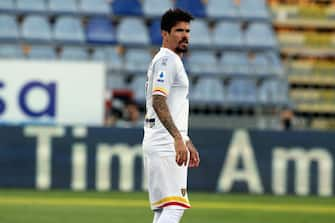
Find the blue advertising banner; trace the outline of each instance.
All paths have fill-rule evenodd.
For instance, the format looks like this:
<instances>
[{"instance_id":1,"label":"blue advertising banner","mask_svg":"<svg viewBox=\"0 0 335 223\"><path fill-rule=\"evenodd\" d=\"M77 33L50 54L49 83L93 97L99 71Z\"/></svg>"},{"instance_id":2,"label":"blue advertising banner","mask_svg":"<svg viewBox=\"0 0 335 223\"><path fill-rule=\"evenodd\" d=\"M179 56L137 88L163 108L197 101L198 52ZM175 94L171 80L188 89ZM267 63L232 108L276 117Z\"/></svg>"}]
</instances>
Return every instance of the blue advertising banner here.
<instances>
[{"instance_id":1,"label":"blue advertising banner","mask_svg":"<svg viewBox=\"0 0 335 223\"><path fill-rule=\"evenodd\" d=\"M75 190L95 189L100 191L113 190L129 191L146 189L146 178L143 174L141 141L143 134L143 129L98 128L49 126L4 127L0 127L0 187L29 188L43 189L64 188ZM220 192L244 192L258 194L270 193L281 195L287 194L333 196L334 192L334 164L335 150L333 140L335 133L327 132L295 131L286 132L276 131L260 131L239 129L235 130L205 129L192 129L189 134L193 142L200 152L201 164L198 169L189 169L189 190L215 191Z\"/></svg>"}]
</instances>

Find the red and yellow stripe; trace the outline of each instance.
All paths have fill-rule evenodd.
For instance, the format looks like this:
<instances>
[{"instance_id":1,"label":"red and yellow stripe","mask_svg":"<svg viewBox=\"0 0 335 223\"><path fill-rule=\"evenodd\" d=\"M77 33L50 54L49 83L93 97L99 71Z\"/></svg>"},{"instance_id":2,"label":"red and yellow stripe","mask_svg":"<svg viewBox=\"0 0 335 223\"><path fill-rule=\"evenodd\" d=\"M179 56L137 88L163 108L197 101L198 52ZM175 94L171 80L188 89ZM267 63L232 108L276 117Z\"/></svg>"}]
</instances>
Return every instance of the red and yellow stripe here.
<instances>
[{"instance_id":1,"label":"red and yellow stripe","mask_svg":"<svg viewBox=\"0 0 335 223\"><path fill-rule=\"evenodd\" d=\"M166 197L158 201L153 203L152 205L158 208L162 208L168 206L174 205L175 206L179 206L185 208L189 208L191 207L189 203L188 199L186 199L182 197L174 196L170 196L172 197Z\"/></svg>"},{"instance_id":2,"label":"red and yellow stripe","mask_svg":"<svg viewBox=\"0 0 335 223\"><path fill-rule=\"evenodd\" d=\"M160 87L156 87L153 89L153 93L158 92L163 93L166 97L168 95L167 90L164 88Z\"/></svg>"}]
</instances>

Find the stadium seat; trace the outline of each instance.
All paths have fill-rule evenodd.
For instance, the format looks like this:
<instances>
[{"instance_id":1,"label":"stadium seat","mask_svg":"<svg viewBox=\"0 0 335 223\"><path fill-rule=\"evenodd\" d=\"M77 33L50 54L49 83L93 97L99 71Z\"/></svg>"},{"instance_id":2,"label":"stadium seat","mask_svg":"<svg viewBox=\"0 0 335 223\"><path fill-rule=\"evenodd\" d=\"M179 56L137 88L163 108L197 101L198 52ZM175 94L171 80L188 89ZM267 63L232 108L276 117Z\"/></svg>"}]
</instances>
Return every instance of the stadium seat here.
<instances>
[{"instance_id":1,"label":"stadium seat","mask_svg":"<svg viewBox=\"0 0 335 223\"><path fill-rule=\"evenodd\" d=\"M277 44L276 37L273 31L271 26L269 24L259 23L252 23L246 31L245 34L246 43L248 47L273 47L271 48L277 47Z\"/></svg>"},{"instance_id":2,"label":"stadium seat","mask_svg":"<svg viewBox=\"0 0 335 223\"><path fill-rule=\"evenodd\" d=\"M160 24L160 20L155 20L150 24L149 31L151 42L151 44L156 45L160 45L162 44L162 40Z\"/></svg>"},{"instance_id":3,"label":"stadium seat","mask_svg":"<svg viewBox=\"0 0 335 223\"><path fill-rule=\"evenodd\" d=\"M125 65L124 67L126 72L137 73L146 73L147 70L152 58L149 51L145 49L128 49L126 53L124 58L125 60Z\"/></svg>"},{"instance_id":4,"label":"stadium seat","mask_svg":"<svg viewBox=\"0 0 335 223\"><path fill-rule=\"evenodd\" d=\"M258 1L250 0L242 0L240 6L240 13L242 18L249 19L270 19L270 18L266 3L264 0L256 0Z\"/></svg>"},{"instance_id":5,"label":"stadium seat","mask_svg":"<svg viewBox=\"0 0 335 223\"><path fill-rule=\"evenodd\" d=\"M136 16L140 16L142 15L142 11L141 4L139 0L113 0L112 4L113 14L120 16L125 16L129 15Z\"/></svg>"},{"instance_id":6,"label":"stadium seat","mask_svg":"<svg viewBox=\"0 0 335 223\"><path fill-rule=\"evenodd\" d=\"M18 26L15 17L10 15L0 15L0 28L1 26L0 33L0 40L10 40L14 41L17 40L18 36Z\"/></svg>"},{"instance_id":7,"label":"stadium seat","mask_svg":"<svg viewBox=\"0 0 335 223\"><path fill-rule=\"evenodd\" d=\"M23 53L21 47L19 45L9 44L0 44L0 58L9 58L14 59L23 58Z\"/></svg>"},{"instance_id":8,"label":"stadium seat","mask_svg":"<svg viewBox=\"0 0 335 223\"><path fill-rule=\"evenodd\" d=\"M64 46L60 54L60 59L65 60L88 60L88 53L86 49L81 47L76 47L66 46L65 48Z\"/></svg>"},{"instance_id":9,"label":"stadium seat","mask_svg":"<svg viewBox=\"0 0 335 223\"><path fill-rule=\"evenodd\" d=\"M210 33L210 31L206 22L207 21L197 19L197 20L191 22L191 37L190 39L191 47L204 47L208 48L211 44Z\"/></svg>"},{"instance_id":10,"label":"stadium seat","mask_svg":"<svg viewBox=\"0 0 335 223\"><path fill-rule=\"evenodd\" d=\"M271 64L270 60L271 59L267 57L265 53L254 53L250 52L248 55L249 63L249 71L251 74L258 75L268 75L271 73L269 64L270 65Z\"/></svg>"},{"instance_id":11,"label":"stadium seat","mask_svg":"<svg viewBox=\"0 0 335 223\"><path fill-rule=\"evenodd\" d=\"M144 0L142 4L144 15L150 17L161 17L165 11L171 8L173 8L173 5L171 0Z\"/></svg>"},{"instance_id":12,"label":"stadium seat","mask_svg":"<svg viewBox=\"0 0 335 223\"><path fill-rule=\"evenodd\" d=\"M188 59L189 69L190 73L193 74L206 75L217 74L218 72L218 65L217 60L213 51L209 51L200 50L196 51L191 51L191 53Z\"/></svg>"},{"instance_id":13,"label":"stadium seat","mask_svg":"<svg viewBox=\"0 0 335 223\"><path fill-rule=\"evenodd\" d=\"M46 0L16 0L17 9L18 11L29 12L45 12L47 11L47 7Z\"/></svg>"},{"instance_id":14,"label":"stadium seat","mask_svg":"<svg viewBox=\"0 0 335 223\"><path fill-rule=\"evenodd\" d=\"M269 67L271 73L277 75L281 76L284 75L284 68L281 61L279 53L274 51L269 51L271 52L267 52L266 55L270 62L271 66L268 66L268 69Z\"/></svg>"},{"instance_id":15,"label":"stadium seat","mask_svg":"<svg viewBox=\"0 0 335 223\"><path fill-rule=\"evenodd\" d=\"M237 18L239 15L238 7L235 2L236 1L230 0L208 0L207 7L207 13L208 17L213 18L219 19L222 18Z\"/></svg>"},{"instance_id":16,"label":"stadium seat","mask_svg":"<svg viewBox=\"0 0 335 223\"><path fill-rule=\"evenodd\" d=\"M25 18L22 24L22 37L27 40L36 41L47 41L45 42L51 41L52 37L51 36L51 28L48 21L46 17L35 15L30 15Z\"/></svg>"},{"instance_id":17,"label":"stadium seat","mask_svg":"<svg viewBox=\"0 0 335 223\"><path fill-rule=\"evenodd\" d=\"M218 47L240 47L243 45L241 28L241 24L237 22L220 22L215 26L212 36L213 34L213 44Z\"/></svg>"},{"instance_id":18,"label":"stadium seat","mask_svg":"<svg viewBox=\"0 0 335 223\"><path fill-rule=\"evenodd\" d=\"M90 60L98 62L105 62L105 49L103 48L95 48L91 55L90 56Z\"/></svg>"},{"instance_id":19,"label":"stadium seat","mask_svg":"<svg viewBox=\"0 0 335 223\"><path fill-rule=\"evenodd\" d=\"M124 80L124 76L119 74L108 74L106 78L107 89L121 89L126 88L126 85Z\"/></svg>"},{"instance_id":20,"label":"stadium seat","mask_svg":"<svg viewBox=\"0 0 335 223\"><path fill-rule=\"evenodd\" d=\"M226 100L229 104L242 106L243 105L254 105L257 101L257 91L256 84L254 80L242 79L233 79L227 88L227 95Z\"/></svg>"},{"instance_id":21,"label":"stadium seat","mask_svg":"<svg viewBox=\"0 0 335 223\"><path fill-rule=\"evenodd\" d=\"M176 0L175 7L183 9L191 13L193 16L198 17L206 17L205 7L202 1L200 0Z\"/></svg>"},{"instance_id":22,"label":"stadium seat","mask_svg":"<svg viewBox=\"0 0 335 223\"><path fill-rule=\"evenodd\" d=\"M191 92L191 99L194 103L205 104L209 104L213 103L217 104L221 104L223 103L225 98L224 91L224 87L222 82L220 79L213 77L201 77L198 81L194 86Z\"/></svg>"},{"instance_id":23,"label":"stadium seat","mask_svg":"<svg viewBox=\"0 0 335 223\"><path fill-rule=\"evenodd\" d=\"M49 46L37 45L35 46L33 45L30 50L30 51L27 56L28 56L29 59L47 60L52 60L56 59L56 53L53 47Z\"/></svg>"},{"instance_id":24,"label":"stadium seat","mask_svg":"<svg viewBox=\"0 0 335 223\"><path fill-rule=\"evenodd\" d=\"M106 65L107 63L108 70L117 71L121 71L119 70L123 69L123 64L122 59L118 52L116 47L111 47L104 49L105 59Z\"/></svg>"},{"instance_id":25,"label":"stadium seat","mask_svg":"<svg viewBox=\"0 0 335 223\"><path fill-rule=\"evenodd\" d=\"M272 79L274 80L267 80L260 86L259 91L259 101L264 104L268 104L270 103L272 104L285 103L289 100L287 100L288 94L288 88L287 84L283 81Z\"/></svg>"},{"instance_id":26,"label":"stadium seat","mask_svg":"<svg viewBox=\"0 0 335 223\"><path fill-rule=\"evenodd\" d=\"M98 43L107 44L115 44L116 42L115 30L113 25L111 21L106 17L93 17L88 21L85 32L86 32L86 42L100 44Z\"/></svg>"},{"instance_id":27,"label":"stadium seat","mask_svg":"<svg viewBox=\"0 0 335 223\"><path fill-rule=\"evenodd\" d=\"M78 13L78 8L77 1L75 0L49 0L49 8L50 12L59 13L68 13L72 14L74 13Z\"/></svg>"},{"instance_id":28,"label":"stadium seat","mask_svg":"<svg viewBox=\"0 0 335 223\"><path fill-rule=\"evenodd\" d=\"M108 1L109 0L81 0L79 1L79 5L78 7L80 12L85 14L104 15L108 15L110 12L110 5Z\"/></svg>"},{"instance_id":29,"label":"stadium seat","mask_svg":"<svg viewBox=\"0 0 335 223\"><path fill-rule=\"evenodd\" d=\"M85 38L84 37L84 33L83 29L81 25L81 21L77 18L65 16L60 16L56 21L54 27L54 39L57 41L64 42L79 43L84 42Z\"/></svg>"},{"instance_id":30,"label":"stadium seat","mask_svg":"<svg viewBox=\"0 0 335 223\"><path fill-rule=\"evenodd\" d=\"M225 75L246 75L249 73L248 66L248 58L245 52L227 51L225 51L223 55L221 57L219 61L219 69L223 71Z\"/></svg>"},{"instance_id":31,"label":"stadium seat","mask_svg":"<svg viewBox=\"0 0 335 223\"><path fill-rule=\"evenodd\" d=\"M148 45L149 43L149 39L148 32L143 20L139 18L126 18L122 19L118 27L117 28L117 41L120 43L128 45L133 45L131 44L138 45Z\"/></svg>"},{"instance_id":32,"label":"stadium seat","mask_svg":"<svg viewBox=\"0 0 335 223\"><path fill-rule=\"evenodd\" d=\"M10 12L15 10L16 8L14 0L1 0L0 3L0 12Z\"/></svg>"},{"instance_id":33,"label":"stadium seat","mask_svg":"<svg viewBox=\"0 0 335 223\"><path fill-rule=\"evenodd\" d=\"M144 103L145 99L145 86L147 77L143 72L143 74L135 76L133 80L130 84L129 87L134 93L134 97L136 102L140 103Z\"/></svg>"}]
</instances>

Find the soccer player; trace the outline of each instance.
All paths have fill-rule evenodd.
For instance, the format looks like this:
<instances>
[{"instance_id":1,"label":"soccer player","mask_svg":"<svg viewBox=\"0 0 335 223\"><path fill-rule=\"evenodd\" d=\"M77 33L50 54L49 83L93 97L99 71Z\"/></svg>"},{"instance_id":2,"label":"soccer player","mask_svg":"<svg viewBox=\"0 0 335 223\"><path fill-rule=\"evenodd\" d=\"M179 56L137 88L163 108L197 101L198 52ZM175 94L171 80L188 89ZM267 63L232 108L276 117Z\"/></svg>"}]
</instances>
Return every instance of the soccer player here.
<instances>
[{"instance_id":1,"label":"soccer player","mask_svg":"<svg viewBox=\"0 0 335 223\"><path fill-rule=\"evenodd\" d=\"M162 47L152 60L147 73L146 94L146 113L144 131L143 148L145 173L148 178L148 183L149 197L151 208L154 212L154 218L153 223L178 223L182 217L184 210L190 208L187 192L187 171L188 167L198 167L200 161L199 154L188 136L188 125L189 103L188 97L189 91L189 81L181 59L183 55L188 49L190 33L190 21L194 19L190 14L180 9L170 9L161 17L161 33L163 38Z\"/></svg>"}]
</instances>

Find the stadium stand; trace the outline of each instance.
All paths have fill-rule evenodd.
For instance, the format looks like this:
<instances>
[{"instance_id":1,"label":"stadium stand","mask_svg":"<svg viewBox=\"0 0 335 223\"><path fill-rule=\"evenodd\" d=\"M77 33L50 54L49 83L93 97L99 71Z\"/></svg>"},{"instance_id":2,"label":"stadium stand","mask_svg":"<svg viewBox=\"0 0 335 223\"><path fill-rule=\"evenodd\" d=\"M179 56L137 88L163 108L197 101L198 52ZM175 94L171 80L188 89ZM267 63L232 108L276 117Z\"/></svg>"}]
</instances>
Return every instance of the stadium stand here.
<instances>
[{"instance_id":1,"label":"stadium stand","mask_svg":"<svg viewBox=\"0 0 335 223\"><path fill-rule=\"evenodd\" d=\"M266 113L270 107L279 112L282 107L289 102L285 86L287 82L285 74L286 71L281 61L279 50L282 45L280 32L278 41L272 26L271 14L266 1L246 1L196 0L188 1L180 0L176 1L168 0L161 1L153 0L116 0L112 1L100 0L75 0L67 1L49 0L27 1L22 0L12 1L0 1L0 12L6 11L0 17L0 57L7 58L49 59L97 61L107 64L106 88L110 90L124 88L132 89L143 115L144 109L144 93L142 89L146 70L153 53L159 49L162 39L160 33L160 15L169 7L180 7L188 10L197 17L191 24L191 38L190 51L184 60L190 79L192 106L190 110L205 119L219 117L226 120L241 116L235 124L239 127L263 126L255 118L256 111L271 120L278 118L278 113ZM281 90L285 92L276 98L273 93ZM269 124L268 128L278 128L278 125ZM306 43L315 42L312 37ZM214 125L218 123L209 121ZM328 44L333 44L330 39Z\"/></svg>"},{"instance_id":2,"label":"stadium stand","mask_svg":"<svg viewBox=\"0 0 335 223\"><path fill-rule=\"evenodd\" d=\"M270 1L271 10L273 15L273 23L278 35L278 41L280 45L284 63L287 72L289 85L289 94L294 106L294 112L297 119L302 123L301 128L312 128L325 129L334 128L334 125L328 124L327 120L331 123L335 115L335 101L331 93L333 91L335 84L334 72L335 56L333 48L335 25L333 18L334 12L334 1Z\"/></svg>"}]
</instances>

